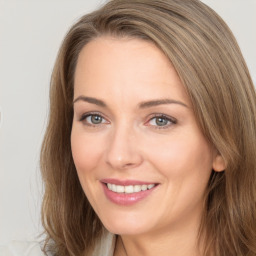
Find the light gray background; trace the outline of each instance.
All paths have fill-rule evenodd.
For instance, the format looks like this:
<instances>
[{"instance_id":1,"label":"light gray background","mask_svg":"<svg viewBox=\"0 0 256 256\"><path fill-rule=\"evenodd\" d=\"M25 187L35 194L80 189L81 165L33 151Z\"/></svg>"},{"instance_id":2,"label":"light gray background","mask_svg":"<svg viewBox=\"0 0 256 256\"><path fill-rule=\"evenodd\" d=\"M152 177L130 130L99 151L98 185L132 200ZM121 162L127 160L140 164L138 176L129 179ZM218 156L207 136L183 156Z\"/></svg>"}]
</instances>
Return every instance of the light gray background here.
<instances>
[{"instance_id":1,"label":"light gray background","mask_svg":"<svg viewBox=\"0 0 256 256\"><path fill-rule=\"evenodd\" d=\"M0 0L0 107L2 123L0 127L0 244L13 239L22 239L33 238L42 230L40 224L40 207L42 195L42 185L40 180L39 163L39 151L46 123L48 107L48 93L50 77L56 55L61 42L68 28L82 15L101 5L105 0L6 0ZM231 28L237 38L254 80L256 82L256 31L255 27L256 21L256 0L203 0L220 14Z\"/></svg>"}]
</instances>

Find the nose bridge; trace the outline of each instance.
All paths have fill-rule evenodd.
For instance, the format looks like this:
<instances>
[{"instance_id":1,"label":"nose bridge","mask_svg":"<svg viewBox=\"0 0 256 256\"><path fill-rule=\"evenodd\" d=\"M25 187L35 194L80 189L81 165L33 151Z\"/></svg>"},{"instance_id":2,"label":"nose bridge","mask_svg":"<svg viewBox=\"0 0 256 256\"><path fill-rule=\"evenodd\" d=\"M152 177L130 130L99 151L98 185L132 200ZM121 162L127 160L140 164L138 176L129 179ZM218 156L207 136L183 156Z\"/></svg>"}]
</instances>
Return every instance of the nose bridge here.
<instances>
[{"instance_id":1,"label":"nose bridge","mask_svg":"<svg viewBox=\"0 0 256 256\"><path fill-rule=\"evenodd\" d=\"M109 141L106 152L106 161L112 168L117 169L122 169L133 168L139 165L142 161L142 157L138 149L138 144L136 143L137 139L136 131L132 126L128 125L127 121L123 120L123 121L116 125L113 129L110 138L109 136Z\"/></svg>"}]
</instances>

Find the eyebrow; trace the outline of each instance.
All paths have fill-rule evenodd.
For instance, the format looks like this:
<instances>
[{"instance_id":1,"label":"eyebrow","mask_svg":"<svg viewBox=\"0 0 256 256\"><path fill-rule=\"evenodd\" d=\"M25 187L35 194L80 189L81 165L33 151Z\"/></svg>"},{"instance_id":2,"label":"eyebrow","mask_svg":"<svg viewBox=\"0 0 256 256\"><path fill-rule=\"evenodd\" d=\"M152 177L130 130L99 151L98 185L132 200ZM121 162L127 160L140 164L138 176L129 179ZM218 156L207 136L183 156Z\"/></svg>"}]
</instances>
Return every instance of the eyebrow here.
<instances>
[{"instance_id":1,"label":"eyebrow","mask_svg":"<svg viewBox=\"0 0 256 256\"><path fill-rule=\"evenodd\" d=\"M178 104L188 108L188 106L184 103L183 102L171 99L158 99L156 100L152 100L143 102L139 104L139 108L145 108L152 107L160 105L171 104Z\"/></svg>"},{"instance_id":2,"label":"eyebrow","mask_svg":"<svg viewBox=\"0 0 256 256\"><path fill-rule=\"evenodd\" d=\"M106 103L104 103L104 101L91 97L81 96L77 97L73 102L73 104L79 101L82 101L97 105L101 107L107 107Z\"/></svg>"},{"instance_id":3,"label":"eyebrow","mask_svg":"<svg viewBox=\"0 0 256 256\"><path fill-rule=\"evenodd\" d=\"M183 102L171 99L157 99L155 100L151 100L142 102L137 106L141 109L143 109L161 105L172 104L178 104L180 105L188 108L188 106L184 103ZM107 104L103 101L99 99L93 97L79 96L73 102L73 104L79 101L82 101L97 105L101 107L107 107Z\"/></svg>"}]
</instances>

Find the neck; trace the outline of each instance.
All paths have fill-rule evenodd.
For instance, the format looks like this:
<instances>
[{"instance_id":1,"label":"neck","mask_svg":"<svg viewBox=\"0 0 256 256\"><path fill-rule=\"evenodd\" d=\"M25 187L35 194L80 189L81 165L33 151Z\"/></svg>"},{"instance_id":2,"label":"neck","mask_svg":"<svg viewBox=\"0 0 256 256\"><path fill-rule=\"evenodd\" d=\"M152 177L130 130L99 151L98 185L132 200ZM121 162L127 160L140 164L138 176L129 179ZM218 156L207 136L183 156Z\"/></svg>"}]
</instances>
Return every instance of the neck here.
<instances>
[{"instance_id":1,"label":"neck","mask_svg":"<svg viewBox=\"0 0 256 256\"><path fill-rule=\"evenodd\" d=\"M200 250L198 247L198 233L199 225L190 225L187 223L189 225L183 225L183 228L171 227L173 228L168 227L163 233L163 229L158 232L154 232L153 234L131 235L126 235L118 236L116 245L115 256L137 256L142 255L149 256L153 256L157 255L166 256L172 255L177 256L201 256Z\"/></svg>"}]
</instances>

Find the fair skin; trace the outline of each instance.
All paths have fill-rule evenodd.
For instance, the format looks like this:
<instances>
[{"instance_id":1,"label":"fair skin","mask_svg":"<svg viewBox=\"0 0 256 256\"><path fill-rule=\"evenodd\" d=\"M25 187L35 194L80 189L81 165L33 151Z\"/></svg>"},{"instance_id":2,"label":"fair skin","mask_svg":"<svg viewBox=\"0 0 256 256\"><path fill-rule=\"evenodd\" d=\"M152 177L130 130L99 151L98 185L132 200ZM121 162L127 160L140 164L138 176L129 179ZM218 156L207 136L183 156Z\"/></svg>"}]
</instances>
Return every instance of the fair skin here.
<instances>
[{"instance_id":1,"label":"fair skin","mask_svg":"<svg viewBox=\"0 0 256 256\"><path fill-rule=\"evenodd\" d=\"M196 242L203 206L203 197L212 169L219 171L225 169L222 159L204 137L196 121L189 98L183 85L172 65L162 52L152 43L136 39L100 37L87 44L80 53L76 69L74 83L74 115L71 139L72 153L80 182L85 193L92 206L106 228L111 232L119 235L116 246L115 255L160 255L187 256L200 255L199 249ZM152 190L148 189L146 196L142 196L142 200L137 200L135 196L143 192L116 196L118 194L109 190L106 185L107 181L126 185L135 182L155 185Z\"/></svg>"}]
</instances>

